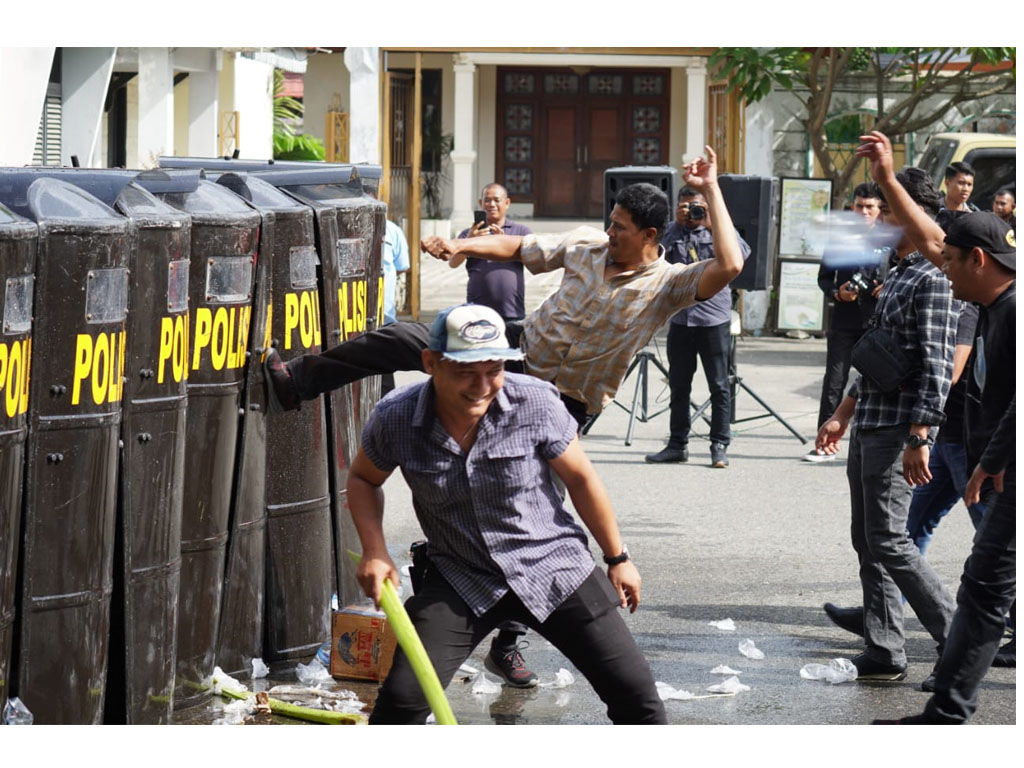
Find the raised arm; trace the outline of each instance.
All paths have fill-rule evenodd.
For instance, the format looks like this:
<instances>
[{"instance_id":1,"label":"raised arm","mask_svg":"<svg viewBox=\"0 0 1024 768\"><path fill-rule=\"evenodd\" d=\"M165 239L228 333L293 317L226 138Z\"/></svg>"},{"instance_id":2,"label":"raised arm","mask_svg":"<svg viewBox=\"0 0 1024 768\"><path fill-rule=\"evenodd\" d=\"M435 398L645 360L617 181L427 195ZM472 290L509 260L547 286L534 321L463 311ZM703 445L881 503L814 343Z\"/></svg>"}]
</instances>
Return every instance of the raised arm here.
<instances>
[{"instance_id":1,"label":"raised arm","mask_svg":"<svg viewBox=\"0 0 1024 768\"><path fill-rule=\"evenodd\" d=\"M623 544L610 500L600 479L583 450L578 438L574 438L567 448L560 456L548 462L564 483L576 510L606 556L615 557L622 552ZM632 561L627 561L607 568L608 578L619 593L621 607L629 607L630 612L634 612L639 604L641 579Z\"/></svg>"},{"instance_id":2,"label":"raised arm","mask_svg":"<svg viewBox=\"0 0 1024 768\"><path fill-rule=\"evenodd\" d=\"M942 265L942 253L945 235L941 227L918 206L898 181L894 172L892 147L888 138L878 130L859 137L862 143L856 150L856 156L868 159L871 178L881 187L887 203L918 251L941 269Z\"/></svg>"},{"instance_id":3,"label":"raised arm","mask_svg":"<svg viewBox=\"0 0 1024 768\"><path fill-rule=\"evenodd\" d=\"M400 584L397 568L387 552L382 523L384 504L384 496L381 487L390 474L377 468L360 448L350 468L346 488L348 503L362 548L362 559L357 569L356 577L365 594L374 600L375 605L379 610L382 585L385 578L390 578L396 587Z\"/></svg>"},{"instance_id":4,"label":"raised arm","mask_svg":"<svg viewBox=\"0 0 1024 768\"><path fill-rule=\"evenodd\" d=\"M744 262L739 240L717 181L717 155L709 145L704 147L709 159L697 158L686 167L685 184L700 191L707 202L711 229L713 233L713 251L715 257L704 270L698 281L696 297L701 300L711 298L742 272Z\"/></svg>"},{"instance_id":5,"label":"raised arm","mask_svg":"<svg viewBox=\"0 0 1024 768\"><path fill-rule=\"evenodd\" d=\"M468 257L482 258L493 261L520 261L520 250L523 236L501 235L491 235L458 239L446 239L434 236L421 240L421 250L440 260L447 261L452 268L459 266Z\"/></svg>"}]
</instances>

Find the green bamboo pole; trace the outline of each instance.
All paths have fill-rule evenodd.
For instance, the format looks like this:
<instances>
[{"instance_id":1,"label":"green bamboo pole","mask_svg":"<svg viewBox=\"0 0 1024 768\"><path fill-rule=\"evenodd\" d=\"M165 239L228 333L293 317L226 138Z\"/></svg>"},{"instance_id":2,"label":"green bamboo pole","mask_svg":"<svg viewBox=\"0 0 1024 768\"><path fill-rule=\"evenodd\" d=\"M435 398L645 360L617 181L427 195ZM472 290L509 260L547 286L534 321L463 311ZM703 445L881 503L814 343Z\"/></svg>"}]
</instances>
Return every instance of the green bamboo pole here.
<instances>
[{"instance_id":1,"label":"green bamboo pole","mask_svg":"<svg viewBox=\"0 0 1024 768\"><path fill-rule=\"evenodd\" d=\"M367 723L367 716L359 714L344 713L318 709L291 704L272 698L268 698L268 703L272 712L282 715L317 723L347 725L358 725ZM219 695L241 700L245 700L256 696L253 692L222 689Z\"/></svg>"},{"instance_id":2,"label":"green bamboo pole","mask_svg":"<svg viewBox=\"0 0 1024 768\"><path fill-rule=\"evenodd\" d=\"M382 593L380 602L398 642L407 658L434 714L436 722L441 725L456 725L457 722L433 666L413 625L398 596L390 579L385 578L383 582ZM349 557L357 563L361 560L361 556L348 549Z\"/></svg>"}]
</instances>

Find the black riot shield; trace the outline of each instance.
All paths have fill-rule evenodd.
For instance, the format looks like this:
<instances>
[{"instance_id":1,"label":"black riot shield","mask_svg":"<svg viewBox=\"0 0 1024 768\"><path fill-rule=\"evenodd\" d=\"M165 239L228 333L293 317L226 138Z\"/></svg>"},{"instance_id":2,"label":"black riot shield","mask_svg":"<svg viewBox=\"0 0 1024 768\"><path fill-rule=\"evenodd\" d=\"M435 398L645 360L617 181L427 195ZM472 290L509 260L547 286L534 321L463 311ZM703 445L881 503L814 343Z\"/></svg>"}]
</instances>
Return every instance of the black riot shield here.
<instances>
[{"instance_id":1,"label":"black riot shield","mask_svg":"<svg viewBox=\"0 0 1024 768\"><path fill-rule=\"evenodd\" d=\"M354 172L346 182L343 175L325 170L307 173L279 171L260 175L311 206L316 214L317 246L321 262L322 329L325 347L330 347L357 336L374 327L380 269L380 241L384 231L376 229L378 213L386 206L365 195L358 175ZM355 568L345 550L358 548L358 539L346 504L345 493L348 469L358 447L361 403L366 402L372 409L371 396L379 391L379 376L332 391L327 397L330 460L328 464L334 525L337 592L343 605L356 602L363 596L355 579Z\"/></svg>"},{"instance_id":2,"label":"black riot shield","mask_svg":"<svg viewBox=\"0 0 1024 768\"><path fill-rule=\"evenodd\" d=\"M191 217L166 205L147 190L189 192L198 188L199 171L146 171L40 168L31 172L59 178L85 190L129 219L134 234L129 265L129 301L124 390L122 400L121 452L117 535L115 541L115 571L105 723L168 724L172 717L179 589L188 334L188 282Z\"/></svg>"},{"instance_id":3,"label":"black riot shield","mask_svg":"<svg viewBox=\"0 0 1024 768\"><path fill-rule=\"evenodd\" d=\"M12 646L14 638L15 596L16 573L20 550L19 538L22 509L25 445L28 433L29 375L31 358L33 302L37 241L37 226L0 205L0 358L0 712L4 707L9 696Z\"/></svg>"},{"instance_id":4,"label":"black riot shield","mask_svg":"<svg viewBox=\"0 0 1024 768\"><path fill-rule=\"evenodd\" d=\"M130 239L128 220L86 192L57 179L15 172L0 174L0 202L38 223L39 231L33 347L47 351L32 357L29 424L26 460L20 602L17 620L17 693L40 724L84 724L102 721L105 693L116 513L118 450L125 355Z\"/></svg>"},{"instance_id":5,"label":"black riot shield","mask_svg":"<svg viewBox=\"0 0 1024 768\"><path fill-rule=\"evenodd\" d=\"M333 588L332 533L327 471L327 442L323 400L318 398L298 411L267 416L266 443L266 601L264 658L268 661L308 658L330 636L329 607ZM267 337L285 360L321 349L322 339L313 210L252 173L246 174L222 174L217 180L245 197L266 218L274 216L274 237L271 245L263 238L261 253L272 247L272 258L262 260L268 269L271 300L268 316ZM262 378L255 379L256 387L263 393Z\"/></svg>"},{"instance_id":6,"label":"black riot shield","mask_svg":"<svg viewBox=\"0 0 1024 768\"><path fill-rule=\"evenodd\" d=\"M187 374L188 395L181 544L181 566L175 698L176 705L193 703L201 693L200 682L214 670L221 605L237 444L249 350L260 223L260 216L242 199L225 188L203 178L193 192L162 191L155 194L161 201L191 216Z\"/></svg>"}]
</instances>

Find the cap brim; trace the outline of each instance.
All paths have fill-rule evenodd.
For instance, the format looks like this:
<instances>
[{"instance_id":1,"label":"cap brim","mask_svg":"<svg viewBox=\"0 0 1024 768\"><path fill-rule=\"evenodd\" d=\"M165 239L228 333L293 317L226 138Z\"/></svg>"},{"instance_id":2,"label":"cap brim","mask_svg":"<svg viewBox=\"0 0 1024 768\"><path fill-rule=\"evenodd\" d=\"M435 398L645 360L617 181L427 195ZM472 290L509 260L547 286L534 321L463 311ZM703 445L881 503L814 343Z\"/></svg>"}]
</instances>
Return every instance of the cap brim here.
<instances>
[{"instance_id":1,"label":"cap brim","mask_svg":"<svg viewBox=\"0 0 1024 768\"><path fill-rule=\"evenodd\" d=\"M463 363L489 361L520 361L524 359L524 353L516 349L477 349L473 350L466 350L446 351L441 354L443 358L451 361Z\"/></svg>"}]
</instances>

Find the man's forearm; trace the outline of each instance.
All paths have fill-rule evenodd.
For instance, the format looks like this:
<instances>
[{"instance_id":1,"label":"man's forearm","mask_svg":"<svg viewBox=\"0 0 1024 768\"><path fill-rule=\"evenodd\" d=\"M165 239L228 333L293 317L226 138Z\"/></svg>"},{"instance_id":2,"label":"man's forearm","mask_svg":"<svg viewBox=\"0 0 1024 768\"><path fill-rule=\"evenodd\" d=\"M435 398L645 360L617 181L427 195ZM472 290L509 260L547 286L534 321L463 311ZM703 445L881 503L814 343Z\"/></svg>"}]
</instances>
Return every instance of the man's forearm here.
<instances>
[{"instance_id":1,"label":"man's forearm","mask_svg":"<svg viewBox=\"0 0 1024 768\"><path fill-rule=\"evenodd\" d=\"M384 506L384 496L381 488L372 484L350 472L346 489L348 504L351 514L362 548L363 556L369 558L387 554L382 522Z\"/></svg>"},{"instance_id":2,"label":"man's forearm","mask_svg":"<svg viewBox=\"0 0 1024 768\"><path fill-rule=\"evenodd\" d=\"M470 238L462 238L451 241L454 252L468 257L482 258L492 261L518 261L523 237L510 235L488 235Z\"/></svg>"}]
</instances>

